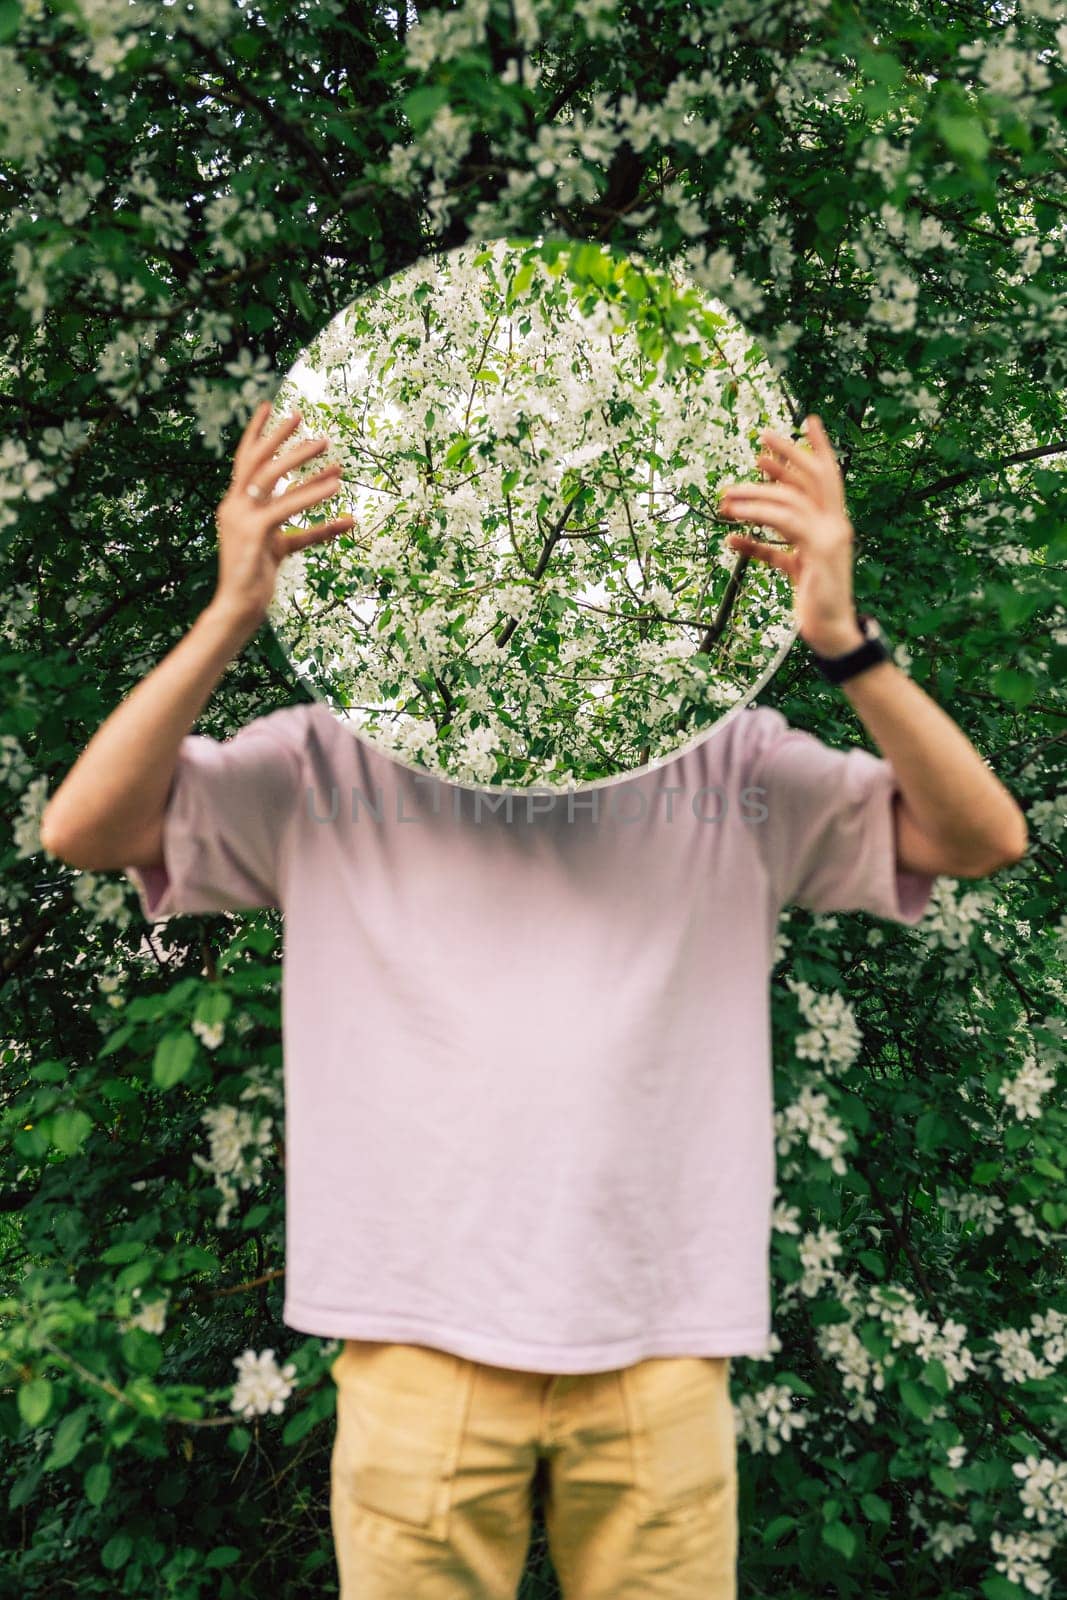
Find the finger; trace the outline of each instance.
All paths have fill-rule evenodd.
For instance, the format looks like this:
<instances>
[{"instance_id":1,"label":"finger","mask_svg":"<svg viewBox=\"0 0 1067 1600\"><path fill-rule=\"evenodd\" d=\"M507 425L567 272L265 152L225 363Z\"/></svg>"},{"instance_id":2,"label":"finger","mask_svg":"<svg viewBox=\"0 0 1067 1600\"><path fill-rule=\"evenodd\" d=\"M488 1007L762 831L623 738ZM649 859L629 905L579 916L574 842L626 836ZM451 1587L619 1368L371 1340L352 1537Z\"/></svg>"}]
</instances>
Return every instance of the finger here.
<instances>
[{"instance_id":1,"label":"finger","mask_svg":"<svg viewBox=\"0 0 1067 1600\"><path fill-rule=\"evenodd\" d=\"M334 538L338 533L351 530L356 524L356 519L350 515L335 519L327 523L318 525L311 529L299 529L290 527L279 530L282 542L282 553L287 554Z\"/></svg>"},{"instance_id":2,"label":"finger","mask_svg":"<svg viewBox=\"0 0 1067 1600\"><path fill-rule=\"evenodd\" d=\"M819 463L814 459L812 450L804 448L772 430L764 430L759 437L771 453L771 460L778 459L802 480L814 486L819 476Z\"/></svg>"},{"instance_id":3,"label":"finger","mask_svg":"<svg viewBox=\"0 0 1067 1600\"><path fill-rule=\"evenodd\" d=\"M811 510L808 496L794 484L780 483L764 483L760 484L746 484L742 488L728 490L720 499L720 510L724 516L763 520L759 513L763 510L780 507L799 513Z\"/></svg>"},{"instance_id":4,"label":"finger","mask_svg":"<svg viewBox=\"0 0 1067 1600\"><path fill-rule=\"evenodd\" d=\"M306 509L334 496L340 488L340 474L338 469L326 469L324 473L284 493L271 502L271 519L274 524L286 519L297 511Z\"/></svg>"},{"instance_id":5,"label":"finger","mask_svg":"<svg viewBox=\"0 0 1067 1600\"><path fill-rule=\"evenodd\" d=\"M261 436L271 409L271 401L263 401L254 411L243 432L234 455L235 473L238 466L243 464Z\"/></svg>"},{"instance_id":6,"label":"finger","mask_svg":"<svg viewBox=\"0 0 1067 1600\"><path fill-rule=\"evenodd\" d=\"M836 457L832 444L819 416L814 413L805 418L805 429L815 454L827 457L836 464Z\"/></svg>"},{"instance_id":7,"label":"finger","mask_svg":"<svg viewBox=\"0 0 1067 1600\"><path fill-rule=\"evenodd\" d=\"M271 460L280 446L299 425L302 419L301 414L297 412L284 419L270 434L261 433L258 439L253 442L241 463L242 478L238 482L238 487L243 487L262 466Z\"/></svg>"},{"instance_id":8,"label":"finger","mask_svg":"<svg viewBox=\"0 0 1067 1600\"><path fill-rule=\"evenodd\" d=\"M767 486L759 500L754 498L724 512L724 516L758 524L772 529L791 543L804 545L809 541L811 509L806 499L796 495L793 491L781 491L783 498L771 499L771 495L778 493L777 486Z\"/></svg>"},{"instance_id":9,"label":"finger","mask_svg":"<svg viewBox=\"0 0 1067 1600\"><path fill-rule=\"evenodd\" d=\"M781 546L773 545L746 534L729 534L726 541L737 553L760 560L791 577L795 576L798 559L797 553Z\"/></svg>"},{"instance_id":10,"label":"finger","mask_svg":"<svg viewBox=\"0 0 1067 1600\"><path fill-rule=\"evenodd\" d=\"M810 493L817 488L814 478L802 478L794 464L785 460L781 455L769 450L758 456L756 463L757 469L778 481L794 487L803 487L806 493Z\"/></svg>"},{"instance_id":11,"label":"finger","mask_svg":"<svg viewBox=\"0 0 1067 1600\"><path fill-rule=\"evenodd\" d=\"M306 461L328 448L329 440L300 441L282 455L255 469L256 482L266 490L273 491L280 478L292 472ZM338 472L337 464L331 464L314 477L320 477L329 471ZM314 481L306 478L303 482Z\"/></svg>"}]
</instances>

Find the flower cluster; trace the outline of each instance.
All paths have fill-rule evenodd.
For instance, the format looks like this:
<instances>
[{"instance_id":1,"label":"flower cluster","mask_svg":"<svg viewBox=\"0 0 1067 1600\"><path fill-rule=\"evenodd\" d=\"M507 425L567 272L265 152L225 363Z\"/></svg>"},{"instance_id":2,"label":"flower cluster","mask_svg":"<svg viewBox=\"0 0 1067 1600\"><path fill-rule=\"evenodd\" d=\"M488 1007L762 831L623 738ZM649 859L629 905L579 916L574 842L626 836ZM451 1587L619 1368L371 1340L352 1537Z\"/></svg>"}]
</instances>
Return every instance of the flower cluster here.
<instances>
[{"instance_id":1,"label":"flower cluster","mask_svg":"<svg viewBox=\"0 0 1067 1600\"><path fill-rule=\"evenodd\" d=\"M210 1175L224 1199L216 1217L216 1226L221 1229L229 1225L231 1213L239 1198L239 1192L256 1187L263 1181L263 1165L266 1153L273 1145L274 1118L261 1113L257 1106L247 1110L228 1103L206 1109L201 1119L209 1130L210 1152L206 1158L198 1152L193 1155L193 1162ZM254 1085L242 1091L242 1098L255 1098L272 1092L265 1086Z\"/></svg>"},{"instance_id":2,"label":"flower cluster","mask_svg":"<svg viewBox=\"0 0 1067 1600\"><path fill-rule=\"evenodd\" d=\"M234 1387L230 1404L232 1409L247 1418L266 1413L280 1414L294 1387L293 1380L296 1375L296 1365L290 1361L279 1369L273 1349L267 1348L257 1354L249 1348L233 1359L239 1375Z\"/></svg>"}]
</instances>

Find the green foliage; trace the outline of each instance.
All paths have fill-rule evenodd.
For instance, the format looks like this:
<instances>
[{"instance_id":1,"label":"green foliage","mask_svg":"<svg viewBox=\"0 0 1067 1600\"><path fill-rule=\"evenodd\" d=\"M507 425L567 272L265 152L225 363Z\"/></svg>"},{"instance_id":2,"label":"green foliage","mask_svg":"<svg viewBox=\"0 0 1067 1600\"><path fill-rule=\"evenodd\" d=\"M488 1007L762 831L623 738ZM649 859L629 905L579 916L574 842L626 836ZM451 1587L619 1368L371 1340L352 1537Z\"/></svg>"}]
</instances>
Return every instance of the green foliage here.
<instances>
[{"instance_id":1,"label":"green foliage","mask_svg":"<svg viewBox=\"0 0 1067 1600\"><path fill-rule=\"evenodd\" d=\"M70 870L39 849L39 810L103 719L178 640L213 592L214 517L240 427L320 329L362 289L469 238L568 236L573 284L596 283L603 242L686 273L742 321L805 412L819 412L842 460L855 529L857 601L881 616L913 678L957 720L1028 812L1032 842L1023 863L976 884L940 880L932 913L917 929L793 911L780 930L772 983L779 1190L772 1247L775 1349L732 1366L740 1474L740 1592L800 1600L820 1595L1053 1600L1067 1580L1063 1445L1065 1290L1063 679L1067 652L1064 379L1063 28L1052 0L923 11L898 4L717 8L666 0L636 8L551 0L528 7L424 7L403 26L391 8L198 0L168 5L0 3L3 343L0 538L7 576L1 667L4 1091L0 1116L0 1521L4 1593L219 1600L326 1592L335 1582L327 1490L333 1419L329 1345L281 1324L284 1230L278 914L184 920L152 933L122 875ZM197 727L218 737L297 696L294 673L265 629L226 673ZM796 645L763 698L830 743L870 742ZM240 1403L234 1361L267 1348L295 1368L280 1414ZM240 1117L241 1163L226 1169L210 1138L217 1116ZM523 1575L523 1600L556 1593L541 1538ZM659 360L670 336L648 323L646 359ZM621 295L640 309L648 284L630 271Z\"/></svg>"}]
</instances>

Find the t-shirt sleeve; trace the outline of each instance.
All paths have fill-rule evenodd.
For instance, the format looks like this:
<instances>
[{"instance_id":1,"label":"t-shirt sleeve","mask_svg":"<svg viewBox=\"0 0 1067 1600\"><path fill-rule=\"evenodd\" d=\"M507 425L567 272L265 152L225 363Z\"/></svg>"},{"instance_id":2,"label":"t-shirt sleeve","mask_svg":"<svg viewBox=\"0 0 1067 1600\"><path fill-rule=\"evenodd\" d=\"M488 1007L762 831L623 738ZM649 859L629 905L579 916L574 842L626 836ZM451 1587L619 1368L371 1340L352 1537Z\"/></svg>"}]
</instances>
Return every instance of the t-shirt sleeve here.
<instances>
[{"instance_id":1,"label":"t-shirt sleeve","mask_svg":"<svg viewBox=\"0 0 1067 1600\"><path fill-rule=\"evenodd\" d=\"M187 734L179 747L176 768L166 803L162 840L163 865L153 867L124 866L123 871L136 887L143 915L150 921L164 920L176 915L281 906L280 861L284 831L300 799L305 708L300 706L274 711L247 724L236 735L221 741L205 735Z\"/></svg>"},{"instance_id":2,"label":"t-shirt sleeve","mask_svg":"<svg viewBox=\"0 0 1067 1600\"><path fill-rule=\"evenodd\" d=\"M779 908L792 904L814 912L861 911L904 924L917 924L929 904L935 875L898 868L892 798L901 786L890 762L861 748L833 749L811 733L791 727L782 713L768 706L752 711L750 758L746 766L746 785L761 791L752 798L767 811L763 820L750 823Z\"/></svg>"}]
</instances>

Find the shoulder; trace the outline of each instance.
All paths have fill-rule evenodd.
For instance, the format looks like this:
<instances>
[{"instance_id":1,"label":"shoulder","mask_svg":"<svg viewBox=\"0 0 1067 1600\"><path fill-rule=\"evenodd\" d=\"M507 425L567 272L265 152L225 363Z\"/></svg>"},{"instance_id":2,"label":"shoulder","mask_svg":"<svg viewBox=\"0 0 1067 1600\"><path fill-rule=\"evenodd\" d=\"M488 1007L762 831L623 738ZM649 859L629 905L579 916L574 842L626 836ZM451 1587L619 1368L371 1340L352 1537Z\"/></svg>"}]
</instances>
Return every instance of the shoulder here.
<instances>
[{"instance_id":1,"label":"shoulder","mask_svg":"<svg viewBox=\"0 0 1067 1600\"><path fill-rule=\"evenodd\" d=\"M743 742L746 748L761 746L773 741L792 729L784 713L771 706L751 704L737 716L737 738Z\"/></svg>"},{"instance_id":2,"label":"shoulder","mask_svg":"<svg viewBox=\"0 0 1067 1600\"><path fill-rule=\"evenodd\" d=\"M286 751L300 758L306 749L310 731L315 724L315 713L321 708L315 703L301 703L296 705L280 708L251 719L230 737L229 743L244 746L275 746L280 751Z\"/></svg>"},{"instance_id":3,"label":"shoulder","mask_svg":"<svg viewBox=\"0 0 1067 1600\"><path fill-rule=\"evenodd\" d=\"M733 760L747 767L758 761L777 746L783 738L798 731L792 728L784 714L773 707L762 705L749 705L734 718L724 731L731 740Z\"/></svg>"},{"instance_id":4,"label":"shoulder","mask_svg":"<svg viewBox=\"0 0 1067 1600\"><path fill-rule=\"evenodd\" d=\"M812 732L791 724L783 712L771 706L750 706L736 719L739 724L736 735L738 753L735 758L749 783L757 784L772 774L784 769L790 771L795 767L804 774L808 774L813 764L818 765L820 758L831 753L829 747Z\"/></svg>"},{"instance_id":5,"label":"shoulder","mask_svg":"<svg viewBox=\"0 0 1067 1600\"><path fill-rule=\"evenodd\" d=\"M678 774L686 784L703 785L710 783L745 783L750 781L749 774L756 760L790 731L785 716L772 708L749 705L727 712L703 737L699 737L675 759L678 763Z\"/></svg>"}]
</instances>

